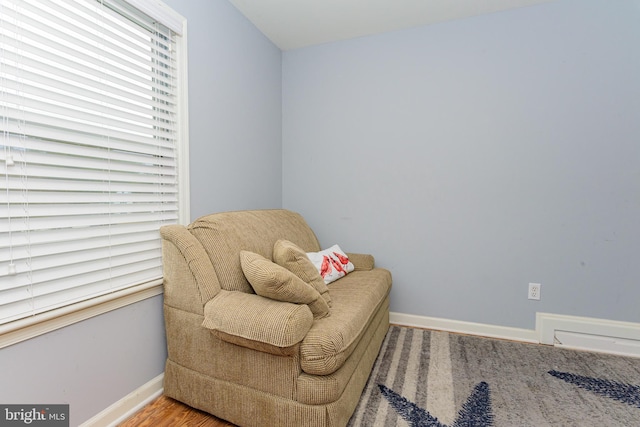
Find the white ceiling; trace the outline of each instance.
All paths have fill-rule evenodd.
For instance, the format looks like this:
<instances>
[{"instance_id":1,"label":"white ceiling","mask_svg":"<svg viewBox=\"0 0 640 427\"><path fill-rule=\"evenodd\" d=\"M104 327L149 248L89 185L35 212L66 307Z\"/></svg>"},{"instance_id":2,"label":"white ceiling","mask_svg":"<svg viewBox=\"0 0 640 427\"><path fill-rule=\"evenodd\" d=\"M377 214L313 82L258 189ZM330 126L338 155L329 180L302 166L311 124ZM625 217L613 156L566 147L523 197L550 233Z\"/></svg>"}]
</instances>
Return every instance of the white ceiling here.
<instances>
[{"instance_id":1,"label":"white ceiling","mask_svg":"<svg viewBox=\"0 0 640 427\"><path fill-rule=\"evenodd\" d=\"M274 43L282 50L288 50L318 44L419 26L537 4L554 0L228 0Z\"/></svg>"}]
</instances>

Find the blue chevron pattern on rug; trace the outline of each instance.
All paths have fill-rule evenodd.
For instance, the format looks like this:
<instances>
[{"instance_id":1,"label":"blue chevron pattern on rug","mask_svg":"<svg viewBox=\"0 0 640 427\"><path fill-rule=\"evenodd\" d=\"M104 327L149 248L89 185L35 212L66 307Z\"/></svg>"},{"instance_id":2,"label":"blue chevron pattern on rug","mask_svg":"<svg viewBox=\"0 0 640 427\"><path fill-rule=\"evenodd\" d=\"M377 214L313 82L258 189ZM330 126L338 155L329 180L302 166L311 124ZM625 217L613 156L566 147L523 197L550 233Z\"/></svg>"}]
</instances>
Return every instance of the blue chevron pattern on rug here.
<instances>
[{"instance_id":1,"label":"blue chevron pattern on rug","mask_svg":"<svg viewBox=\"0 0 640 427\"><path fill-rule=\"evenodd\" d=\"M559 371L551 370L549 374L566 382L597 394L603 396L640 408L640 386L623 383L602 379L583 376Z\"/></svg>"},{"instance_id":2,"label":"blue chevron pattern on rug","mask_svg":"<svg viewBox=\"0 0 640 427\"><path fill-rule=\"evenodd\" d=\"M491 409L490 394L488 384L483 381L475 386L474 390L458 413L458 416L451 427L489 427L493 426L493 415ZM411 427L448 427L440 422L427 411L383 385L378 383L381 392L398 414L409 423Z\"/></svg>"}]
</instances>

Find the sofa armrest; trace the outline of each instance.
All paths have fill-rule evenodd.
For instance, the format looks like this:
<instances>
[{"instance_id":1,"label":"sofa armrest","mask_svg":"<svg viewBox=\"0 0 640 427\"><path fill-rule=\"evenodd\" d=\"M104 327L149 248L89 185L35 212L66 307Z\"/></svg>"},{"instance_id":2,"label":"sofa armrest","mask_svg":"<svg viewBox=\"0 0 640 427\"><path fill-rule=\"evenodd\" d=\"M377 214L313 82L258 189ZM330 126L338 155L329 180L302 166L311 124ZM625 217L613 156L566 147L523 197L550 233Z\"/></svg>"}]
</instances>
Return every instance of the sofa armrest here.
<instances>
[{"instance_id":1,"label":"sofa armrest","mask_svg":"<svg viewBox=\"0 0 640 427\"><path fill-rule=\"evenodd\" d=\"M352 253L346 252L349 259L354 265L355 271L368 270L372 270L375 266L375 260L373 255L368 254Z\"/></svg>"},{"instance_id":2,"label":"sofa armrest","mask_svg":"<svg viewBox=\"0 0 640 427\"><path fill-rule=\"evenodd\" d=\"M205 305L203 326L208 329L216 336L224 341L261 351L281 355L289 355L297 350L297 344L301 342L311 328L313 321L313 315L307 304L296 304L268 299L255 294L251 294L242 292L221 290L218 294Z\"/></svg>"},{"instance_id":3,"label":"sofa armrest","mask_svg":"<svg viewBox=\"0 0 640 427\"><path fill-rule=\"evenodd\" d=\"M164 301L166 305L202 315L204 304L216 295L221 289L216 273L210 259L201 243L182 225L175 224L162 226L160 230L162 241L163 274L164 290Z\"/></svg>"}]
</instances>

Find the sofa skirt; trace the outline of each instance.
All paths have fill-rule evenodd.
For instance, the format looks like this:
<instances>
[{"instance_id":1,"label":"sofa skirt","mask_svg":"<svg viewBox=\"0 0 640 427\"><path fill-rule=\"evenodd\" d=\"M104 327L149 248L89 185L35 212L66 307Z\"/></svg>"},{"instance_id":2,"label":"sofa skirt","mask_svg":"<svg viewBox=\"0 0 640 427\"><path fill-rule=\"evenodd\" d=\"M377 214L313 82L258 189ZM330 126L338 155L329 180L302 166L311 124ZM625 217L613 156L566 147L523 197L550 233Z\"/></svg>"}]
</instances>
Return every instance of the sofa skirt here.
<instances>
[{"instance_id":1,"label":"sofa skirt","mask_svg":"<svg viewBox=\"0 0 640 427\"><path fill-rule=\"evenodd\" d=\"M350 375L342 392L335 401L322 404L306 404L280 396L251 388L203 374L176 363L171 358L167 360L164 379L164 394L188 405L240 426L255 427L271 426L292 427L339 427L346 426L358 403L389 327L389 296L387 295L353 353L357 364L343 372L338 371L332 375ZM335 382L335 378L328 374L326 381ZM314 381L322 381L324 377L319 377ZM298 384L291 384L292 389Z\"/></svg>"}]
</instances>

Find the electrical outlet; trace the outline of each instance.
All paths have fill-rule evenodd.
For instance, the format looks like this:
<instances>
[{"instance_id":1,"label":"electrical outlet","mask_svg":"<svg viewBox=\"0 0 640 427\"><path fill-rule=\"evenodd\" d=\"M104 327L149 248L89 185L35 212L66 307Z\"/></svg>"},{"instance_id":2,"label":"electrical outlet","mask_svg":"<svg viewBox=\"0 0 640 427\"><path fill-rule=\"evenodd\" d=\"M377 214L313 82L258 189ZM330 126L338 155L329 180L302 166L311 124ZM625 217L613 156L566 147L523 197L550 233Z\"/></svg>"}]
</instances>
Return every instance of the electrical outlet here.
<instances>
[{"instance_id":1,"label":"electrical outlet","mask_svg":"<svg viewBox=\"0 0 640 427\"><path fill-rule=\"evenodd\" d=\"M528 299L533 300L540 300L541 294L541 284L535 283L529 283L528 292Z\"/></svg>"}]
</instances>

